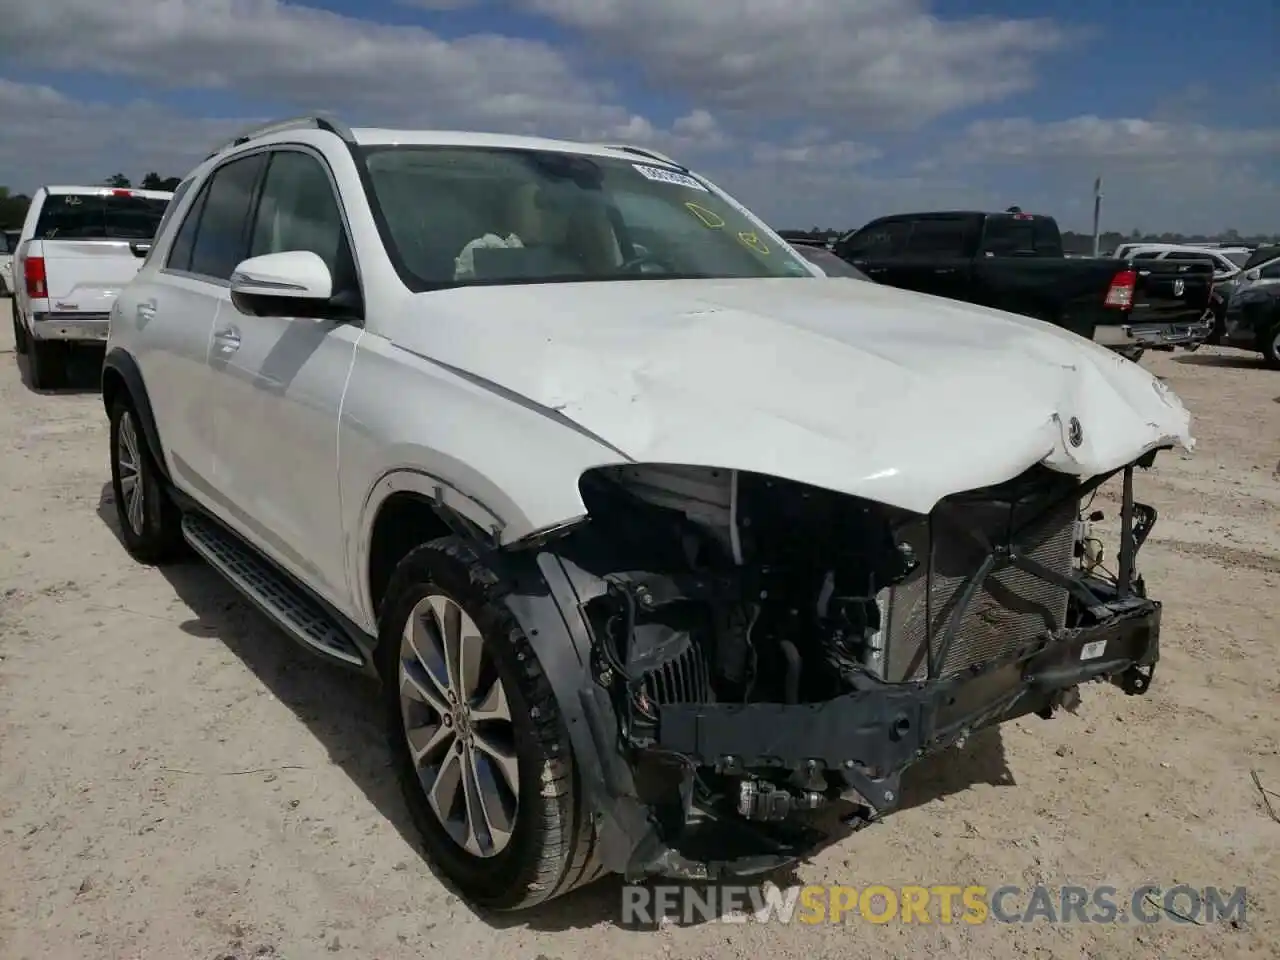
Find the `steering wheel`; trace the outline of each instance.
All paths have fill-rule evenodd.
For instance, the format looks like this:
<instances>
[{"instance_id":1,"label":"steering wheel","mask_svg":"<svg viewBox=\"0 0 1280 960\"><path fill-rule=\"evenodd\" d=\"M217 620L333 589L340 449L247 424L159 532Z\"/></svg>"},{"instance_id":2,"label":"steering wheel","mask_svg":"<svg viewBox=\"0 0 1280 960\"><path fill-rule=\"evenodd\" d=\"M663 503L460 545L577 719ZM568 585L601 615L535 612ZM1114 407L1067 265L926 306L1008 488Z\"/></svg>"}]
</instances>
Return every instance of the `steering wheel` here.
<instances>
[{"instance_id":1,"label":"steering wheel","mask_svg":"<svg viewBox=\"0 0 1280 960\"><path fill-rule=\"evenodd\" d=\"M646 264L653 264L669 272L675 272L671 264L662 258L649 252L635 253L632 257L626 259L618 268L620 272L642 272L638 269Z\"/></svg>"}]
</instances>

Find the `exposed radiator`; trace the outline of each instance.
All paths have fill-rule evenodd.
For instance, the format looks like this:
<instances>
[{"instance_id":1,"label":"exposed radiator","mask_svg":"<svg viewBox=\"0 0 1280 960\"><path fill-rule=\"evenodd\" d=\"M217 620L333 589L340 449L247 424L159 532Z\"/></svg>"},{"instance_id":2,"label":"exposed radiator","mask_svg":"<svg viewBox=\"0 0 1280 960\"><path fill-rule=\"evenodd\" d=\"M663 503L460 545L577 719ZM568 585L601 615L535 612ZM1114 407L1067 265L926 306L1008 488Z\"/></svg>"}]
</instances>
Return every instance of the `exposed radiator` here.
<instances>
[{"instance_id":1,"label":"exposed radiator","mask_svg":"<svg viewBox=\"0 0 1280 960\"><path fill-rule=\"evenodd\" d=\"M901 536L913 547L921 564L907 580L885 592L882 603L885 622L881 630L886 679L892 682L924 679L928 674L927 637L936 658L964 587L982 563L987 551L960 530L978 530L991 545L1010 542L1010 529L1044 508L998 500L951 499L943 501L929 518ZM967 607L946 658L937 671L943 677L1001 656L1044 633L1064 626L1069 597L1065 590L1009 565L988 576ZM1079 501L1071 497L1013 538L1013 545L1025 556L1058 573L1070 574Z\"/></svg>"},{"instance_id":2,"label":"exposed radiator","mask_svg":"<svg viewBox=\"0 0 1280 960\"><path fill-rule=\"evenodd\" d=\"M691 644L680 656L644 674L642 678L643 689L648 698L657 704L696 703L714 700L710 683L710 668L701 649L695 644Z\"/></svg>"}]
</instances>

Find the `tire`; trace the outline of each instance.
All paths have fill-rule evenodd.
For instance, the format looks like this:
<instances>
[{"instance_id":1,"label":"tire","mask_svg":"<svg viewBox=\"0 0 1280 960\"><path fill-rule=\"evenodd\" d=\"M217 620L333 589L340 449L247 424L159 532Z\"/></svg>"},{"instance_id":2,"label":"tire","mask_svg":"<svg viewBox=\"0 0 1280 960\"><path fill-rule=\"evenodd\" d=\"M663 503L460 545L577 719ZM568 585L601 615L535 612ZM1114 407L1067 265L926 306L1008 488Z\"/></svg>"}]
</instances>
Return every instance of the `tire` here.
<instances>
[{"instance_id":1,"label":"tire","mask_svg":"<svg viewBox=\"0 0 1280 960\"><path fill-rule=\"evenodd\" d=\"M1213 324L1211 332L1204 342L1206 345L1215 346L1221 345L1225 332L1225 304L1217 304L1211 312L1211 316Z\"/></svg>"},{"instance_id":2,"label":"tire","mask_svg":"<svg viewBox=\"0 0 1280 960\"><path fill-rule=\"evenodd\" d=\"M583 805L567 732L555 697L524 632L504 604L506 587L464 540L449 536L416 548L396 567L381 610L378 664L384 693L389 741L402 790L428 856L464 897L489 910L511 911L536 906L597 878L602 871L595 863L596 833L593 815ZM440 683L433 687L423 659L439 664L439 622L456 604L465 636L468 618L478 634L484 655L470 698L472 709L447 722L443 711L427 706L420 690L427 689L447 708ZM455 820L447 826L428 798L428 790L443 769L466 771L473 762L477 797L481 778L491 786L488 821L507 828L505 840L497 830L470 850L461 841L466 832ZM502 767L477 745L483 742L500 745L509 762L514 756L516 772L499 780ZM444 738L421 768L412 758L410 740L420 747L439 734ZM501 685L510 722L499 719L500 709L484 720L481 709L501 700L492 693ZM404 637L412 621L419 623L412 647ZM430 673L439 676L446 671L439 665ZM402 683L411 696L402 696Z\"/></svg>"},{"instance_id":3,"label":"tire","mask_svg":"<svg viewBox=\"0 0 1280 960\"><path fill-rule=\"evenodd\" d=\"M1262 334L1260 344L1262 353L1267 365L1275 369L1280 369L1280 324L1276 324L1270 331Z\"/></svg>"},{"instance_id":4,"label":"tire","mask_svg":"<svg viewBox=\"0 0 1280 960\"><path fill-rule=\"evenodd\" d=\"M181 513L168 493L133 407L126 396L115 400L110 415L110 445L112 486L121 538L129 554L140 563L158 565L179 558L184 552L185 541L181 532ZM132 495L140 492L141 502Z\"/></svg>"},{"instance_id":5,"label":"tire","mask_svg":"<svg viewBox=\"0 0 1280 960\"><path fill-rule=\"evenodd\" d=\"M32 385L35 389L42 390L58 389L66 385L68 353L67 345L59 341L48 341L28 339L28 347Z\"/></svg>"},{"instance_id":6,"label":"tire","mask_svg":"<svg viewBox=\"0 0 1280 960\"><path fill-rule=\"evenodd\" d=\"M11 303L11 315L15 345L15 352L19 355L23 355L27 354L29 347L29 343L26 331L19 318L17 313L16 304Z\"/></svg>"}]
</instances>

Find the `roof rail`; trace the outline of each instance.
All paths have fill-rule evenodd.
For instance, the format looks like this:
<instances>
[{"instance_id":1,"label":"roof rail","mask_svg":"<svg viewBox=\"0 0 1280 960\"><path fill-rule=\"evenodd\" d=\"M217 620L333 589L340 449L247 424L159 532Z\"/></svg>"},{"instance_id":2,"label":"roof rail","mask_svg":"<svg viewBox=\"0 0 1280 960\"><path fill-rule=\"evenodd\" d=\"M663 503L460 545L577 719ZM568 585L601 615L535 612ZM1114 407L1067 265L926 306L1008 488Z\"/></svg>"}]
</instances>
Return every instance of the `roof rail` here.
<instances>
[{"instance_id":1,"label":"roof rail","mask_svg":"<svg viewBox=\"0 0 1280 960\"><path fill-rule=\"evenodd\" d=\"M317 114L291 118L257 126L244 131L208 155L207 160L229 148L241 145L257 138L294 129L318 129L333 133L348 143L354 143L354 135L349 127L337 119L323 115Z\"/></svg>"},{"instance_id":2,"label":"roof rail","mask_svg":"<svg viewBox=\"0 0 1280 960\"><path fill-rule=\"evenodd\" d=\"M687 168L668 156L656 150L623 144L601 144L604 148L627 152L659 161L687 172Z\"/></svg>"}]
</instances>

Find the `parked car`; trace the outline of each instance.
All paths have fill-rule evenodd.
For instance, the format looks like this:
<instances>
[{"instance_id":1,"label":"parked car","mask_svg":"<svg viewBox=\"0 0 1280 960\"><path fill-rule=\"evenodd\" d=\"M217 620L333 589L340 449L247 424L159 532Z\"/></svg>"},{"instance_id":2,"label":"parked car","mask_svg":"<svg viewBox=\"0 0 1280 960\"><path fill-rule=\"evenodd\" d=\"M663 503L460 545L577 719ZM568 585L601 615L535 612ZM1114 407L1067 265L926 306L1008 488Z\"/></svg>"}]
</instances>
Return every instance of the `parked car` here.
<instances>
[{"instance_id":1,"label":"parked car","mask_svg":"<svg viewBox=\"0 0 1280 960\"><path fill-rule=\"evenodd\" d=\"M1255 248L1248 245L1205 242L1201 243L1170 243L1154 241L1131 241L1119 245L1111 256L1116 259L1129 259L1140 251L1202 251L1213 255L1214 259L1223 258L1239 267L1251 254Z\"/></svg>"},{"instance_id":2,"label":"parked car","mask_svg":"<svg viewBox=\"0 0 1280 960\"><path fill-rule=\"evenodd\" d=\"M1258 284L1240 291L1232 298L1228 306L1224 339L1226 345L1259 352L1271 367L1280 369L1280 284Z\"/></svg>"},{"instance_id":3,"label":"parked car","mask_svg":"<svg viewBox=\"0 0 1280 960\"><path fill-rule=\"evenodd\" d=\"M825 838L805 826L804 813L846 795L880 814L899 803L901 771L989 724L1078 704L1078 687L1095 679L1145 693L1159 655L1160 603L1148 597L1135 560L1156 513L1133 499L1133 472L1167 448L1192 446L1189 412L1162 382L1089 341L1008 313L826 276L705 177L645 150L486 134L350 129L329 118L302 118L236 137L181 181L149 257L113 306L101 394L109 415L112 484L121 540L136 560L161 564L190 546L303 646L336 663L379 677L396 771L429 855L464 895L491 908L514 909L549 899L607 872L697 877L758 871L803 857ZM1123 478L1118 560L1109 576L1081 548L1081 502L1109 477Z\"/></svg>"},{"instance_id":4,"label":"parked car","mask_svg":"<svg viewBox=\"0 0 1280 960\"><path fill-rule=\"evenodd\" d=\"M1211 298L1209 311L1213 320L1213 331L1206 339L1207 344L1218 344L1221 340L1224 329L1226 304L1237 285L1242 274L1243 265L1251 257L1251 251L1245 248L1187 244L1142 244L1130 246L1127 256L1132 260L1181 261L1205 260L1213 264L1213 294Z\"/></svg>"},{"instance_id":5,"label":"parked car","mask_svg":"<svg viewBox=\"0 0 1280 960\"><path fill-rule=\"evenodd\" d=\"M78 343L102 343L107 339L108 315L117 293L137 273L172 194L163 191L77 186L46 186L36 190L22 228L14 257L15 297L13 316L15 342L18 353L28 353L33 387L57 388L65 379L68 347Z\"/></svg>"},{"instance_id":6,"label":"parked car","mask_svg":"<svg viewBox=\"0 0 1280 960\"><path fill-rule=\"evenodd\" d=\"M1004 213L952 212L904 214L882 217L841 238L832 249L879 283L1005 310L1050 322L1136 358L1145 349L1197 348L1213 329L1205 319L1213 283L1211 265L1202 261L1137 263L1131 260L1064 258L1060 231L1054 218L1017 211Z\"/></svg>"},{"instance_id":7,"label":"parked car","mask_svg":"<svg viewBox=\"0 0 1280 960\"><path fill-rule=\"evenodd\" d=\"M1269 245L1257 249L1242 266L1241 272L1233 290L1233 294L1246 288L1260 285L1268 286L1280 283L1280 245Z\"/></svg>"},{"instance_id":8,"label":"parked car","mask_svg":"<svg viewBox=\"0 0 1280 960\"><path fill-rule=\"evenodd\" d=\"M830 277L846 277L870 282L870 278L842 259L832 251L827 243L823 241L798 238L786 238L784 234L779 234L785 238L798 253L821 270L824 275Z\"/></svg>"},{"instance_id":9,"label":"parked car","mask_svg":"<svg viewBox=\"0 0 1280 960\"><path fill-rule=\"evenodd\" d=\"M12 261L13 245L7 231L0 233L0 296L8 296L13 289L12 274Z\"/></svg>"}]
</instances>

